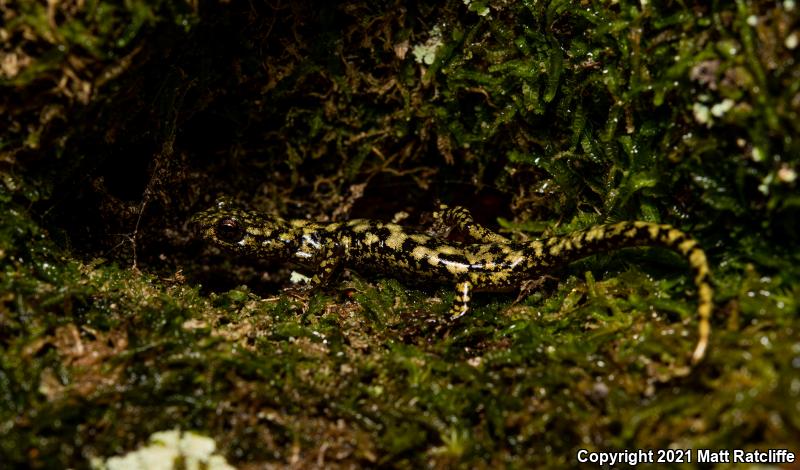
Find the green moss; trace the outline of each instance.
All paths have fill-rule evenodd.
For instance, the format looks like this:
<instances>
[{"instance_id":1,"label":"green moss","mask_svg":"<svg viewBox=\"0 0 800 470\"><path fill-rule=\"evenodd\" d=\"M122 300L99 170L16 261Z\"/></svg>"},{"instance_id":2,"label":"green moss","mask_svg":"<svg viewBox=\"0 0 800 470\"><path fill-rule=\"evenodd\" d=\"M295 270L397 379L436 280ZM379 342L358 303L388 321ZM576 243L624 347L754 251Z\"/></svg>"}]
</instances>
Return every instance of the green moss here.
<instances>
[{"instance_id":1,"label":"green moss","mask_svg":"<svg viewBox=\"0 0 800 470\"><path fill-rule=\"evenodd\" d=\"M576 449L693 448L793 448L800 432L798 315L800 290L797 178L800 150L798 65L788 37L800 27L790 3L515 2L454 0L435 5L422 2L292 2L286 6L229 2L7 2L2 5L0 91L0 430L0 461L37 468L74 467L137 447L156 431L193 428L213 438L232 464L428 467L574 467ZM363 215L390 219L404 210L414 220L437 200L466 205L516 238L562 234L604 222L633 219L670 223L695 235L709 254L717 291L711 348L705 361L691 370L687 364L696 330L692 281L683 260L660 249L632 249L589 257L537 280L518 298L513 294L478 294L470 314L452 323L446 314L455 294L449 286L418 286L354 274L313 295L282 291L287 274L266 260L228 259L197 243L185 220L220 194L284 215L338 220ZM428 40L435 25L442 40L431 61L416 62L411 51Z\"/></svg>"}]
</instances>

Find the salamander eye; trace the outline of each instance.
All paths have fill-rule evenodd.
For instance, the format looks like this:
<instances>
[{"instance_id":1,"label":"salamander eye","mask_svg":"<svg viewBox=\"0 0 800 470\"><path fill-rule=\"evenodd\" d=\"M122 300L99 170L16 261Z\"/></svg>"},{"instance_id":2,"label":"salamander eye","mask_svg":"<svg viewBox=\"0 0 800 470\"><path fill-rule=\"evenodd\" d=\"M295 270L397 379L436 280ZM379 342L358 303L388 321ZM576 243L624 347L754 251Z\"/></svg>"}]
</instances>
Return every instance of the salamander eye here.
<instances>
[{"instance_id":1,"label":"salamander eye","mask_svg":"<svg viewBox=\"0 0 800 470\"><path fill-rule=\"evenodd\" d=\"M235 243L241 241L244 236L245 232L238 220L231 218L224 218L218 222L216 229L216 235L222 240L231 243Z\"/></svg>"}]
</instances>

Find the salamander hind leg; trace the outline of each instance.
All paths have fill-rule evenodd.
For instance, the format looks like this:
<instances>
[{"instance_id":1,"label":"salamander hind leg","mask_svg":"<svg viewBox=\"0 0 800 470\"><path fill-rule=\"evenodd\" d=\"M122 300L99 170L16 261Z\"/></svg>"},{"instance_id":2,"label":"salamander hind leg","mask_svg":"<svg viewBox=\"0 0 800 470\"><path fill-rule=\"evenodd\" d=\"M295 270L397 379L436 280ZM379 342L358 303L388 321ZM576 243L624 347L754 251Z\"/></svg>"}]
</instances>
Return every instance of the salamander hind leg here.
<instances>
[{"instance_id":1,"label":"salamander hind leg","mask_svg":"<svg viewBox=\"0 0 800 470\"><path fill-rule=\"evenodd\" d=\"M431 231L438 235L449 232L450 229L456 228L475 242L484 243L496 243L505 244L510 243L510 240L477 223L468 209L460 206L450 207L444 204L440 204L438 210L433 213L434 225Z\"/></svg>"},{"instance_id":2,"label":"salamander hind leg","mask_svg":"<svg viewBox=\"0 0 800 470\"><path fill-rule=\"evenodd\" d=\"M456 284L456 296L451 312L451 319L454 320L463 316L468 312L469 308L470 295L473 287L472 283L469 281L462 281Z\"/></svg>"},{"instance_id":3,"label":"salamander hind leg","mask_svg":"<svg viewBox=\"0 0 800 470\"><path fill-rule=\"evenodd\" d=\"M321 257L317 268L309 283L312 288L320 287L325 285L334 277L340 262L340 254L333 250L325 250Z\"/></svg>"}]
</instances>

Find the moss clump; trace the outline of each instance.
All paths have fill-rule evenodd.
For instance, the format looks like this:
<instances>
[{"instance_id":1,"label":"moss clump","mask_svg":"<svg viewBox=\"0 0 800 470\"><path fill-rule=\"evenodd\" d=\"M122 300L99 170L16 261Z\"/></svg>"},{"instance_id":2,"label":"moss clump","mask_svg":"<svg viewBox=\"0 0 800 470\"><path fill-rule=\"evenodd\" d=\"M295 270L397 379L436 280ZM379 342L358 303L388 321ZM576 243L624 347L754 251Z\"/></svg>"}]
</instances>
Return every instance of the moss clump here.
<instances>
[{"instance_id":1,"label":"moss clump","mask_svg":"<svg viewBox=\"0 0 800 470\"><path fill-rule=\"evenodd\" d=\"M0 362L0 461L37 468L87 466L90 458L118 455L138 447L153 433L179 428L212 435L228 461L238 465L453 467L574 465L577 449L690 448L792 448L800 431L800 389L798 199L800 82L796 51L800 25L794 2L681 3L520 1L372 2L257 4L230 2L98 2L6 2L0 6ZM473 313L451 324L445 314L453 297L450 287L421 287L352 275L309 297L282 292L289 272L262 260L227 259L198 243L185 221L221 193L244 204L290 216L337 220L361 215L421 224L435 199L470 206L479 218L517 237L559 234L612 220L639 219L672 223L699 238L713 264L717 294L712 344L706 361L691 371L686 365L695 332L692 284L683 261L658 249L627 250L583 259L534 283L520 295L478 295Z\"/></svg>"}]
</instances>

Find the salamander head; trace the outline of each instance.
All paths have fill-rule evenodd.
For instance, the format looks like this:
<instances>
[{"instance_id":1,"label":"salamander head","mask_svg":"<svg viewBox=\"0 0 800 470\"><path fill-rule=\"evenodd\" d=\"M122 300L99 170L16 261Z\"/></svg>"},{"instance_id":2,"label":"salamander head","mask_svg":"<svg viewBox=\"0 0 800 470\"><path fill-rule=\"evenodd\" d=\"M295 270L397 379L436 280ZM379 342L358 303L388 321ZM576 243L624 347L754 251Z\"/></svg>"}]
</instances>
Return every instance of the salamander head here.
<instances>
[{"instance_id":1,"label":"salamander head","mask_svg":"<svg viewBox=\"0 0 800 470\"><path fill-rule=\"evenodd\" d=\"M285 257L292 239L289 226L283 219L252 211L247 211L233 206L232 201L226 197L220 197L212 207L193 216L191 221L202 238L227 251L245 255L255 255L265 258Z\"/></svg>"}]
</instances>

